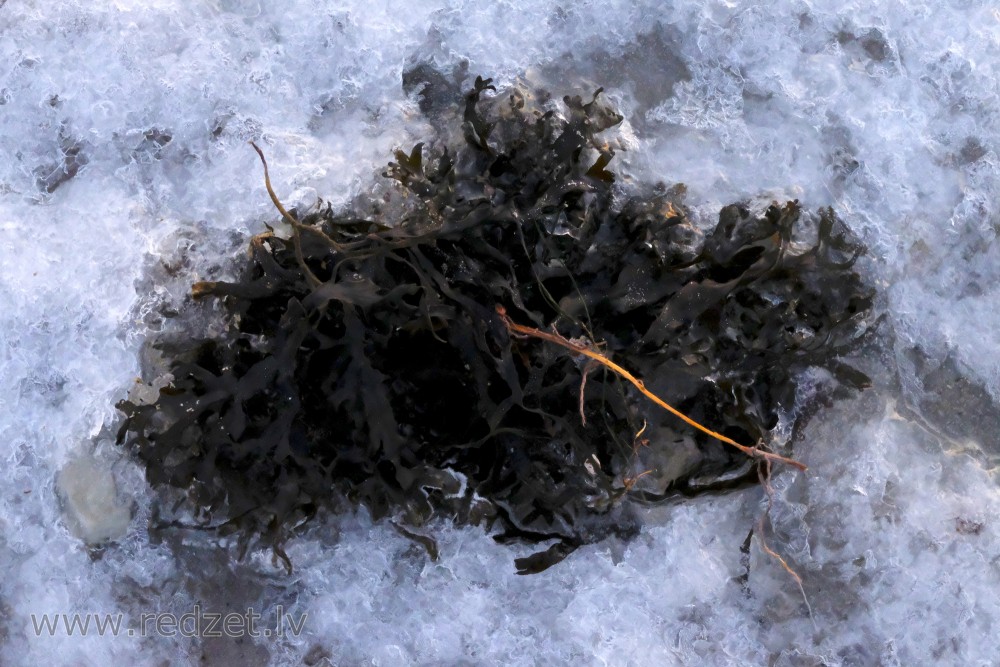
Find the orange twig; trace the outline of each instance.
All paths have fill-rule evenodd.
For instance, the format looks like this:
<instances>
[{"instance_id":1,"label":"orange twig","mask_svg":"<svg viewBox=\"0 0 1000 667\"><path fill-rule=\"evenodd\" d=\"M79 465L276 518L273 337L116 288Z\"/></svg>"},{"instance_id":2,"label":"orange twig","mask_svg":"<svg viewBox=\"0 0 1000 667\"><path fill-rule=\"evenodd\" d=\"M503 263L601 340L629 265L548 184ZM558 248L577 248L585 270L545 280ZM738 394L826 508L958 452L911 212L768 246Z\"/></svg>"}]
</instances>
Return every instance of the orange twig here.
<instances>
[{"instance_id":1,"label":"orange twig","mask_svg":"<svg viewBox=\"0 0 1000 667\"><path fill-rule=\"evenodd\" d=\"M795 460L740 444L729 438L702 425L670 405L647 389L643 382L622 367L598 352L570 341L561 336L518 324L511 320L502 306L497 306L497 312L510 332L541 339L563 347L577 354L583 355L607 367L632 384L647 398L676 416L689 425L718 440L734 447L749 456L787 464L802 470L808 469L805 465Z\"/></svg>"}]
</instances>

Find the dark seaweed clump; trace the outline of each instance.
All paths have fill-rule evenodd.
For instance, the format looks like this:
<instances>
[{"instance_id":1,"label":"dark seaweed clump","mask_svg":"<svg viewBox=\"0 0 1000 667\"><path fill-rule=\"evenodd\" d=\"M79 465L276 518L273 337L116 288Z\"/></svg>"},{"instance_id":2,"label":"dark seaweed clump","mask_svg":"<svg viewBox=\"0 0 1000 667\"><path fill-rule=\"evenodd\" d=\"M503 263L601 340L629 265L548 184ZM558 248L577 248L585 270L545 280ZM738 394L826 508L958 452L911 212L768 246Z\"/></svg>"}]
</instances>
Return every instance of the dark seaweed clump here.
<instances>
[{"instance_id":1,"label":"dark seaweed clump","mask_svg":"<svg viewBox=\"0 0 1000 667\"><path fill-rule=\"evenodd\" d=\"M149 483L183 490L201 526L239 535L242 552L252 543L280 550L294 527L322 512L362 505L377 519L388 517L404 532L433 546L419 530L435 517L494 528L497 540L555 541L545 550L517 562L521 573L543 570L585 543L638 530L631 501L653 503L756 481L756 463L663 413L612 372L591 368L556 344L511 336L496 309L501 305L515 322L595 345L692 418L742 443L767 445L779 418L793 414L798 376L806 367L824 367L848 386L864 386L865 377L838 359L856 343L873 296L853 266L863 247L830 209L806 215L795 202L771 206L759 216L740 204L724 207L715 228L704 234L689 221L678 188L630 194L615 190L609 164L614 154L598 136L622 119L600 99L565 98L563 106L537 104L521 89L499 96L487 80L478 79L454 115L454 133L396 154L385 175L396 183L390 203L365 214L316 209L282 237L268 232L255 237L240 280L195 284L193 297L221 301L225 332L194 339L164 335L152 343L164 353L173 379L153 402L123 401L120 439L146 466Z\"/></svg>"}]
</instances>

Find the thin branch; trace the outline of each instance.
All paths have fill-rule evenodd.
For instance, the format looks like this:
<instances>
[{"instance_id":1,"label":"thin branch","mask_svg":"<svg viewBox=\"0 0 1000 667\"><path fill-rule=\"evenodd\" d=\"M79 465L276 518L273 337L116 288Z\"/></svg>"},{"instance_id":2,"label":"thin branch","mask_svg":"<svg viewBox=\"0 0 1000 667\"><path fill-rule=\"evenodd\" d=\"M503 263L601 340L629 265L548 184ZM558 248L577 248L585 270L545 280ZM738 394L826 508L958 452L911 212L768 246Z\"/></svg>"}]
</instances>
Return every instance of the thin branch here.
<instances>
[{"instance_id":1,"label":"thin branch","mask_svg":"<svg viewBox=\"0 0 1000 667\"><path fill-rule=\"evenodd\" d=\"M750 457L788 464L801 470L808 469L805 465L792 459L758 449L745 446L700 424L664 401L646 388L643 382L628 371L599 352L572 342L557 334L545 332L537 329L517 324L511 320L502 306L497 306L497 311L509 332L525 336L538 338L565 348L577 354L583 355L605 366L616 373L636 387L647 398L676 416L689 425L722 442L731 445Z\"/></svg>"},{"instance_id":2,"label":"thin branch","mask_svg":"<svg viewBox=\"0 0 1000 667\"><path fill-rule=\"evenodd\" d=\"M318 277L314 274L305 261L303 254L300 235L301 229L309 227L303 225L286 210L275 193L270 182L268 166L263 151L251 140L250 144L258 154L263 165L264 172L265 186L274 206L291 226L293 230L293 242L296 258L308 281L315 288L322 284Z\"/></svg>"},{"instance_id":3,"label":"thin branch","mask_svg":"<svg viewBox=\"0 0 1000 667\"><path fill-rule=\"evenodd\" d=\"M800 575L789 565L783 557L769 547L765 539L766 529L765 521L769 520L774 500L774 490L770 483L771 469L770 461L766 461L764 470L758 465L758 474L761 485L767 497L767 507L758 520L757 535L759 543L763 551L778 562L782 567L795 581L799 589L811 620L815 623L813 612Z\"/></svg>"},{"instance_id":4,"label":"thin branch","mask_svg":"<svg viewBox=\"0 0 1000 667\"><path fill-rule=\"evenodd\" d=\"M585 390L589 373L596 368L596 363L589 360L582 370L581 382L579 392L579 412L582 426L586 426L586 419L584 405Z\"/></svg>"}]
</instances>

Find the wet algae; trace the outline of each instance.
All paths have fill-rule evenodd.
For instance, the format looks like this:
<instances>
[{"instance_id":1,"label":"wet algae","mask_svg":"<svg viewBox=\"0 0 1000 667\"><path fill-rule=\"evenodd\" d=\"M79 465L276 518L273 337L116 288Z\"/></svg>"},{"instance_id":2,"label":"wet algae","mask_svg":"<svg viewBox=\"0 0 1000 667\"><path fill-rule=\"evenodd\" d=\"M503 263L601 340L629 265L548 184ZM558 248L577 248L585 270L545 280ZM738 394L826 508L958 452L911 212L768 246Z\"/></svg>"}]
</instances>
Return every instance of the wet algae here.
<instances>
[{"instance_id":1,"label":"wet algae","mask_svg":"<svg viewBox=\"0 0 1000 667\"><path fill-rule=\"evenodd\" d=\"M622 119L602 98L566 97L561 105L518 87L499 95L489 80L477 79L430 141L396 153L386 172L391 196L363 212L316 207L300 219L285 211L283 224L254 238L239 280L194 284L193 298L219 300L226 325L196 338L163 334L149 343L163 353L171 379L154 399L122 401L119 439L145 466L150 484L181 489L198 526L238 537L241 554L254 545L270 548L291 567L281 547L299 525L321 513L364 506L375 519L387 518L434 553L433 541L420 529L439 519L486 526L499 539L546 543L542 551L516 562L520 573L540 572L586 543L639 530L635 503L657 503L757 482L761 463L664 413L618 375L561 346L513 332L509 323L553 334L615 360L684 413L739 443L769 450L778 419L793 419L799 378L807 367L825 368L846 387L864 387L867 378L843 361L869 323L873 292L853 266L864 247L830 209L808 214L793 201L756 214L740 203L722 208L716 227L704 232L688 219L681 188L624 192L609 169L614 153L599 136Z\"/></svg>"}]
</instances>

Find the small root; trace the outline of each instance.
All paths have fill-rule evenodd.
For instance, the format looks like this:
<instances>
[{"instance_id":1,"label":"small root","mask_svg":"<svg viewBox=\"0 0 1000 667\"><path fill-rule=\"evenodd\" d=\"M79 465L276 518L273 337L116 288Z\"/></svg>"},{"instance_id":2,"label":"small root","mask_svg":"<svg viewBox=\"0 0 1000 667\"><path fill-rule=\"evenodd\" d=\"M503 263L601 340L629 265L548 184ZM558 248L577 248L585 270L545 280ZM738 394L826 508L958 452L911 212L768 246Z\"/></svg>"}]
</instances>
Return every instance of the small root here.
<instances>
[{"instance_id":1,"label":"small root","mask_svg":"<svg viewBox=\"0 0 1000 667\"><path fill-rule=\"evenodd\" d=\"M786 572L792 577L800 591L810 619L816 629L817 628L813 612L800 575L792 568L782 556L770 548L765 540L766 528L766 520L769 520L774 500L774 489L770 483L771 467L770 461L766 461L764 469L758 467L758 473L761 485L765 492L767 499L767 507L758 520L756 534L762 550L768 555L777 561Z\"/></svg>"},{"instance_id":2,"label":"small root","mask_svg":"<svg viewBox=\"0 0 1000 667\"><path fill-rule=\"evenodd\" d=\"M584 407L584 399L587 380L589 373L596 369L598 365L595 361L588 361L582 370L582 374L579 395L579 413L581 420L581 425L586 427L586 419Z\"/></svg>"}]
</instances>

